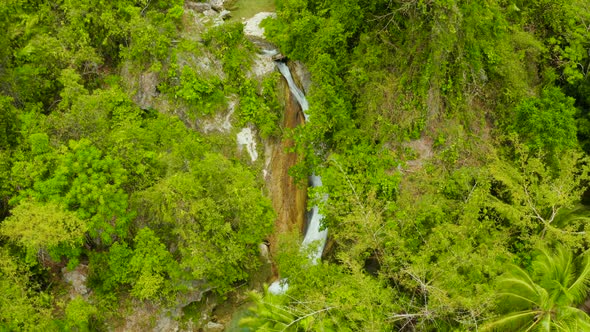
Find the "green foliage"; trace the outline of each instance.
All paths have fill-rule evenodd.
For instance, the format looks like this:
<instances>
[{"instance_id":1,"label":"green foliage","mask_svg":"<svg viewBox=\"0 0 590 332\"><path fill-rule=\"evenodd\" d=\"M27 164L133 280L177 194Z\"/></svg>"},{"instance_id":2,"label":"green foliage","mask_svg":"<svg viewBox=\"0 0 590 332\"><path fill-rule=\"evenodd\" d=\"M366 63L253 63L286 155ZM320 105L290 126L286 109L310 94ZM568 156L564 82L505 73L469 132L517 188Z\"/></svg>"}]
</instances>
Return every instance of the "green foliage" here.
<instances>
[{"instance_id":1,"label":"green foliage","mask_svg":"<svg viewBox=\"0 0 590 332\"><path fill-rule=\"evenodd\" d=\"M573 148L577 146L576 129L575 121L574 117L577 111L574 105L574 99L564 95L559 88L551 87L543 90L540 98L531 98L521 101L517 106L515 110L515 121L510 124L508 130L516 132L520 135L521 141L528 145L532 151L542 151L550 155L564 150Z\"/></svg>"},{"instance_id":2,"label":"green foliage","mask_svg":"<svg viewBox=\"0 0 590 332\"><path fill-rule=\"evenodd\" d=\"M90 331L89 324L93 317L98 314L98 310L96 307L89 303L81 297L77 296L68 303L65 309L66 319L66 323L69 329L77 331Z\"/></svg>"},{"instance_id":3,"label":"green foliage","mask_svg":"<svg viewBox=\"0 0 590 332\"><path fill-rule=\"evenodd\" d=\"M533 262L531 274L516 265L499 280L498 287L500 299L499 306L504 309L507 313L484 325L483 330L506 331L516 331L537 329L546 331L555 330L565 330L578 331L590 329L590 318L587 313L577 308L576 305L582 303L587 296L590 279L590 261L586 254L574 259L571 251L563 247L559 247L554 250L544 249L540 250Z\"/></svg>"},{"instance_id":4,"label":"green foliage","mask_svg":"<svg viewBox=\"0 0 590 332\"><path fill-rule=\"evenodd\" d=\"M224 73L227 75L225 85L237 89L245 78L245 73L249 70L252 59L253 49L253 44L244 37L243 30L243 24L239 22L233 22L214 27L208 30L202 37L205 45L213 50L214 54L218 56L222 61Z\"/></svg>"},{"instance_id":5,"label":"green foliage","mask_svg":"<svg viewBox=\"0 0 590 332\"><path fill-rule=\"evenodd\" d=\"M377 281L366 275L359 272L349 272L334 265L324 265L320 267L307 267L295 275L288 275L289 290L286 296L282 295L277 296L267 292L262 296L256 293L251 293L251 297L254 302L249 314L240 321L240 325L252 331L387 331L392 329L392 320L389 316L398 309L394 301L395 292L385 287ZM301 267L293 267L293 271Z\"/></svg>"},{"instance_id":6,"label":"green foliage","mask_svg":"<svg viewBox=\"0 0 590 332\"><path fill-rule=\"evenodd\" d=\"M302 162L290 172L300 181L315 173L322 176L324 187L309 190L309 205L318 203L331 237L322 264L310 264L295 232L276 244L273 258L290 287L286 296L253 295L255 305L244 323L250 330L338 331L445 330L477 330L488 318L500 316L490 327L525 319L532 325L587 330L587 317L575 308L586 292L587 258L573 259L570 250L585 251L589 246L587 207L580 202L588 181L588 159L577 148L576 138L590 138L588 87L590 6L585 0L445 1L385 0L279 0L276 18L265 22L267 35L289 59L302 61L311 72L309 122L288 133ZM202 25L192 12L184 13L184 1L144 0L66 0L54 2L6 0L0 8L0 155L0 330L94 330L101 316L124 318L124 300L168 306L185 285L203 284L224 295L259 267L258 244L270 235L274 214L254 171L217 153L220 145L190 129L201 115L210 115L227 105L227 97L237 100L239 125L255 124L264 138L279 134L278 74L259 82L249 73L256 47L244 36L242 23L228 21L201 34ZM59 309L48 294L62 296L59 278L49 273L62 267L64 255L70 267L89 257L89 301L77 297ZM144 93L146 67L160 83L150 110L141 110L133 101ZM514 267L498 284L508 293L496 307L494 282L510 261L531 267L530 272ZM539 243L562 243L569 248L533 257L532 250ZM415 160L404 165L408 149L419 145ZM48 251L55 261L35 262Z\"/></svg>"},{"instance_id":7,"label":"green foliage","mask_svg":"<svg viewBox=\"0 0 590 332\"><path fill-rule=\"evenodd\" d=\"M264 295L254 292L250 293L250 299L255 303L249 310L250 312L243 318L239 322L240 327L245 328L249 331L290 331L297 331L298 327L295 315L285 307L285 303L286 297L275 295L266 291Z\"/></svg>"},{"instance_id":8,"label":"green foliage","mask_svg":"<svg viewBox=\"0 0 590 332\"><path fill-rule=\"evenodd\" d=\"M28 249L33 251L37 251L41 249L47 249L51 253L63 253L71 257L75 257L79 253L77 249L83 244L87 225L77 217L75 213L65 210L61 207L53 203L40 203L33 201L21 201L18 205L11 210L11 216L4 221L0 228L0 233ZM55 260L59 260L59 254Z\"/></svg>"},{"instance_id":9,"label":"green foliage","mask_svg":"<svg viewBox=\"0 0 590 332\"><path fill-rule=\"evenodd\" d=\"M181 271L177 263L163 244L150 228L141 228L134 239L134 249L129 249L126 243L115 243L111 246L108 257L109 274L103 278L103 284L104 290L110 290L119 285L126 284L131 285L131 294L141 300L156 300L169 298L178 287L177 285Z\"/></svg>"},{"instance_id":10,"label":"green foliage","mask_svg":"<svg viewBox=\"0 0 590 332\"><path fill-rule=\"evenodd\" d=\"M557 236L560 240L574 243L579 241L579 236L584 234L585 224L584 220L570 219L570 223L562 224L562 228L557 228L554 223L560 210L574 207L580 200L587 187L586 182L588 178L588 163L586 157L577 152L567 151L561 154L556 162L555 166L546 164L543 158L533 155L521 143L513 142L516 151L513 163L501 160L497 160L490 165L490 172L495 182L491 192L493 197L489 204L498 214L513 226L520 228L523 237L548 232L553 236Z\"/></svg>"},{"instance_id":11,"label":"green foliage","mask_svg":"<svg viewBox=\"0 0 590 332\"><path fill-rule=\"evenodd\" d=\"M206 279L221 293L225 293L235 281L246 279L249 271L257 267L257 261L250 258L257 253L258 245L271 230L274 216L268 199L263 196L257 186L251 173L240 165L235 165L220 155L206 154L202 160L194 160L189 172L174 174L138 196L138 209L144 213L139 216L155 229L169 229L170 233L161 235L165 240L174 237L174 241L178 241L182 267L188 269L193 279Z\"/></svg>"},{"instance_id":12,"label":"green foliage","mask_svg":"<svg viewBox=\"0 0 590 332\"><path fill-rule=\"evenodd\" d=\"M67 210L75 212L78 217L87 223L89 234L98 241L109 245L115 237L124 237L127 232L128 222L130 217L127 208L127 197L121 187L125 180L125 171L117 160L105 156L86 139L78 141L70 141L69 148L60 157L57 167L51 176L44 180L36 182L32 194L40 200L63 204Z\"/></svg>"},{"instance_id":13,"label":"green foliage","mask_svg":"<svg viewBox=\"0 0 590 332\"><path fill-rule=\"evenodd\" d=\"M7 248L0 248L0 292L2 295L0 302L0 329L9 331L12 330L36 330L51 329L51 313L47 305L49 297L46 293L38 292L35 283L32 279L32 274L23 264L9 254Z\"/></svg>"},{"instance_id":14,"label":"green foliage","mask_svg":"<svg viewBox=\"0 0 590 332\"><path fill-rule=\"evenodd\" d=\"M278 103L276 99L276 77L270 77L263 81L262 93L259 95L256 90L257 90L256 82L247 78L239 88L240 96L240 102L239 106L240 118L242 126L249 122L253 123L259 128L261 137L266 138L277 133L278 129Z\"/></svg>"},{"instance_id":15,"label":"green foliage","mask_svg":"<svg viewBox=\"0 0 590 332\"><path fill-rule=\"evenodd\" d=\"M169 53L173 37L177 34L175 23L182 14L182 7L175 6L169 12L168 16L163 13L151 12L146 16L139 15L140 9L135 7L129 25L129 36L130 42L128 46L122 50L121 55L127 59L140 61L140 63L148 63L165 60Z\"/></svg>"},{"instance_id":16,"label":"green foliage","mask_svg":"<svg viewBox=\"0 0 590 332\"><path fill-rule=\"evenodd\" d=\"M209 79L202 79L194 70L187 66L183 66L180 76L180 82L175 91L175 96L184 99L185 101L198 107L201 112L208 115L216 110L211 106L225 99L221 87L221 81L216 76Z\"/></svg>"},{"instance_id":17,"label":"green foliage","mask_svg":"<svg viewBox=\"0 0 590 332\"><path fill-rule=\"evenodd\" d=\"M0 95L0 150L10 149L17 141L18 136L17 131L18 128L17 123L17 112L13 105L13 100L12 98Z\"/></svg>"},{"instance_id":18,"label":"green foliage","mask_svg":"<svg viewBox=\"0 0 590 332\"><path fill-rule=\"evenodd\" d=\"M176 287L177 280L180 273L180 268L172 256L163 243L157 238L152 230L148 228L144 228L139 231L134 240L134 250L133 255L128 263L128 273L132 276L133 282L132 294L140 299L163 297Z\"/></svg>"}]
</instances>

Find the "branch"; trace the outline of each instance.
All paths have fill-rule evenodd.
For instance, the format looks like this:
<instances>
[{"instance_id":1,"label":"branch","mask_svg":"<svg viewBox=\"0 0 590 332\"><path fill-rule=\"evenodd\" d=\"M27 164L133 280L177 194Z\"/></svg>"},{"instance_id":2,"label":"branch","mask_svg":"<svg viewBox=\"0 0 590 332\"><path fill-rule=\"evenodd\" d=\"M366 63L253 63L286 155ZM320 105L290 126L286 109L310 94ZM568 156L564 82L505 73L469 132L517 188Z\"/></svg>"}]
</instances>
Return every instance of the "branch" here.
<instances>
[{"instance_id":1,"label":"branch","mask_svg":"<svg viewBox=\"0 0 590 332\"><path fill-rule=\"evenodd\" d=\"M325 311L327 311L334 308L335 307L329 307L311 313L303 316L293 321L287 325L286 325L284 329L280 330L282 331L286 331L286 329L298 322L306 318L322 312Z\"/></svg>"},{"instance_id":2,"label":"branch","mask_svg":"<svg viewBox=\"0 0 590 332\"><path fill-rule=\"evenodd\" d=\"M148 0L148 1L145 7L141 10L140 15L143 16L144 16L144 13L145 11L149 6L151 2L151 0Z\"/></svg>"},{"instance_id":3,"label":"branch","mask_svg":"<svg viewBox=\"0 0 590 332\"><path fill-rule=\"evenodd\" d=\"M361 208L366 221L368 218L365 206L363 205L361 200L349 178L341 166L336 160L332 159L334 163L338 168L343 175L352 191L355 197L356 202Z\"/></svg>"}]
</instances>

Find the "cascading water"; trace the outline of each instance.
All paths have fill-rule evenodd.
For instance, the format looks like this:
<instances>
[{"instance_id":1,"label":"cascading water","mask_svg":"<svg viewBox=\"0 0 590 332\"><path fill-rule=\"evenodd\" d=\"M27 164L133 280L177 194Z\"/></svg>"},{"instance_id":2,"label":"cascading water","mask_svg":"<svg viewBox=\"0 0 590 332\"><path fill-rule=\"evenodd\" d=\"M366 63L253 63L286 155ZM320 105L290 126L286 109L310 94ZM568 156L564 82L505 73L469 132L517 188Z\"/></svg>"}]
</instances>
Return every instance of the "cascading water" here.
<instances>
[{"instance_id":1,"label":"cascading water","mask_svg":"<svg viewBox=\"0 0 590 332\"><path fill-rule=\"evenodd\" d=\"M311 208L311 213L307 222L307 228L302 245L303 251L309 246L317 243L317 247L308 255L311 261L314 265L319 261L323 252L326 243L327 235L327 229L320 230L322 217L324 216L319 213L319 207L316 205ZM310 119L307 113L309 105L304 93L298 88L293 79L290 70L286 64L282 62L276 62L277 67L286 80L290 90L300 105L306 122ZM269 287L269 291L274 294L280 294L285 293L288 288L288 284L286 278L272 283ZM323 185L320 177L313 174L310 178L311 187L318 187ZM327 197L322 198L326 199Z\"/></svg>"},{"instance_id":2,"label":"cascading water","mask_svg":"<svg viewBox=\"0 0 590 332\"><path fill-rule=\"evenodd\" d=\"M300 105L304 115L306 123L309 119L307 112L309 108L308 102L304 94L297 86L292 77L289 67L285 63L281 62L276 62L276 65L283 76L286 80L288 84L290 90L293 94Z\"/></svg>"}]
</instances>

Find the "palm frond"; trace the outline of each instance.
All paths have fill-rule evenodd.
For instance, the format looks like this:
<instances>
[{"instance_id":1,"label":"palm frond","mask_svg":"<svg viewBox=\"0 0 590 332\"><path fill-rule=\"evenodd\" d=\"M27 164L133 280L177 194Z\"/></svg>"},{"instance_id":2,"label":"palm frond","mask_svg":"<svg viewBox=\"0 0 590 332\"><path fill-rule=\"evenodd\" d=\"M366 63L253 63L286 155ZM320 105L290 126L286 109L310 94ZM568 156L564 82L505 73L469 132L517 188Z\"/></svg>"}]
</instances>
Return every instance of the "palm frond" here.
<instances>
[{"instance_id":1,"label":"palm frond","mask_svg":"<svg viewBox=\"0 0 590 332\"><path fill-rule=\"evenodd\" d=\"M528 293L527 295L531 298L538 297L539 293L537 288L528 273L521 268L517 266L513 265L512 270L500 279L498 285L501 289L506 290L514 290L519 293Z\"/></svg>"},{"instance_id":2,"label":"palm frond","mask_svg":"<svg viewBox=\"0 0 590 332\"><path fill-rule=\"evenodd\" d=\"M578 275L577 279L570 285L567 291L567 295L573 303L577 304L583 301L588 295L590 287L590 257L586 253L582 258L582 266L581 270Z\"/></svg>"},{"instance_id":3,"label":"palm frond","mask_svg":"<svg viewBox=\"0 0 590 332\"><path fill-rule=\"evenodd\" d=\"M494 320L483 325L481 331L504 331L515 330L527 325L527 324L535 324L531 323L532 319L538 314L543 312L536 310L525 310L522 311L511 313L504 315Z\"/></svg>"}]
</instances>

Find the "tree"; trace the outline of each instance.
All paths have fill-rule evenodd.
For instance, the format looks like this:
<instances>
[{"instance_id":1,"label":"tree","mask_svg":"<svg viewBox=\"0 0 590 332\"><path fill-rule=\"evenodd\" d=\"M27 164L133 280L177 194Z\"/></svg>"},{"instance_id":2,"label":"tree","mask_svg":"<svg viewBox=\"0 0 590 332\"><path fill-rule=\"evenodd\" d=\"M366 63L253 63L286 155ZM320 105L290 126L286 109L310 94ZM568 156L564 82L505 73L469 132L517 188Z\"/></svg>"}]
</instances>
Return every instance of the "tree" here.
<instances>
[{"instance_id":1,"label":"tree","mask_svg":"<svg viewBox=\"0 0 590 332\"><path fill-rule=\"evenodd\" d=\"M544 331L575 331L590 330L590 317L576 306L585 300L590 289L590 257L586 253L574 259L572 252L567 248L560 246L553 250L546 248L540 249L532 264L532 271L529 272L515 265L500 280L498 284L499 295L501 300L500 307L508 312L489 322L484 326L484 330L497 331L535 330Z\"/></svg>"},{"instance_id":2,"label":"tree","mask_svg":"<svg viewBox=\"0 0 590 332\"><path fill-rule=\"evenodd\" d=\"M579 152L571 150L562 152L552 164L548 164L543 155L532 153L529 148L516 140L512 140L514 153L506 158L514 158L513 163L499 158L488 167L492 178L491 198L488 202L488 206L495 210L505 221L518 228L528 237L531 233L543 235L547 233L554 235L581 235L585 234L586 223L581 219L570 218L571 223L559 225L555 223L561 209L568 209L574 207L580 200L587 187L588 171L588 158ZM563 242L567 238L560 238Z\"/></svg>"},{"instance_id":3,"label":"tree","mask_svg":"<svg viewBox=\"0 0 590 332\"><path fill-rule=\"evenodd\" d=\"M0 295L0 330L7 331L14 331L51 330L50 325L51 310L47 306L49 297L47 294L36 292L34 279L24 263L23 264L10 254L6 248L0 248Z\"/></svg>"},{"instance_id":4,"label":"tree","mask_svg":"<svg viewBox=\"0 0 590 332\"><path fill-rule=\"evenodd\" d=\"M87 231L87 225L77 217L75 213L68 211L53 202L41 203L30 200L25 200L11 210L11 216L6 219L0 226L0 233L28 249L36 251L43 249L48 249L51 253L53 248L59 252L65 250L66 254L79 248L83 244L85 232ZM59 246L63 250L57 250Z\"/></svg>"},{"instance_id":5,"label":"tree","mask_svg":"<svg viewBox=\"0 0 590 332\"><path fill-rule=\"evenodd\" d=\"M270 202L257 187L253 174L241 165L236 165L219 154L206 154L203 159L187 162L191 172L179 172L165 179L151 188L139 194L137 198L137 208L140 213L138 221L147 223L152 229L159 230L159 236L166 242L178 247L181 255L181 266L189 271L194 279L206 279L221 293L225 293L234 282L246 279L249 272L258 266L258 260L251 258L258 255L258 245L271 230L274 216Z\"/></svg>"},{"instance_id":6,"label":"tree","mask_svg":"<svg viewBox=\"0 0 590 332\"><path fill-rule=\"evenodd\" d=\"M89 325L94 316L98 314L98 309L78 295L68 303L65 309L66 319L66 324L67 328L73 331L90 331Z\"/></svg>"},{"instance_id":7,"label":"tree","mask_svg":"<svg viewBox=\"0 0 590 332\"><path fill-rule=\"evenodd\" d=\"M545 151L550 155L561 152L567 149L575 148L577 145L575 114L578 112L574 106L574 99L564 95L558 87L550 87L543 90L540 98L528 98L519 103L515 110L516 116L516 120L509 128L518 133L522 141L526 144L534 151Z\"/></svg>"},{"instance_id":8,"label":"tree","mask_svg":"<svg viewBox=\"0 0 590 332\"><path fill-rule=\"evenodd\" d=\"M68 211L75 212L78 218L87 222L89 234L99 242L109 244L117 237L124 237L127 233L127 228L130 215L127 210L127 196L121 188L126 179L126 172L121 166L119 161L108 156L104 156L102 152L92 145L90 141L83 139L79 141L69 141L69 148L60 156L57 168L49 178L35 183L32 195L42 201L52 201L64 205Z\"/></svg>"},{"instance_id":9,"label":"tree","mask_svg":"<svg viewBox=\"0 0 590 332\"><path fill-rule=\"evenodd\" d=\"M13 105L13 99L9 97L4 96L0 94L0 150L9 149L16 143L17 139L17 112Z\"/></svg>"}]
</instances>

